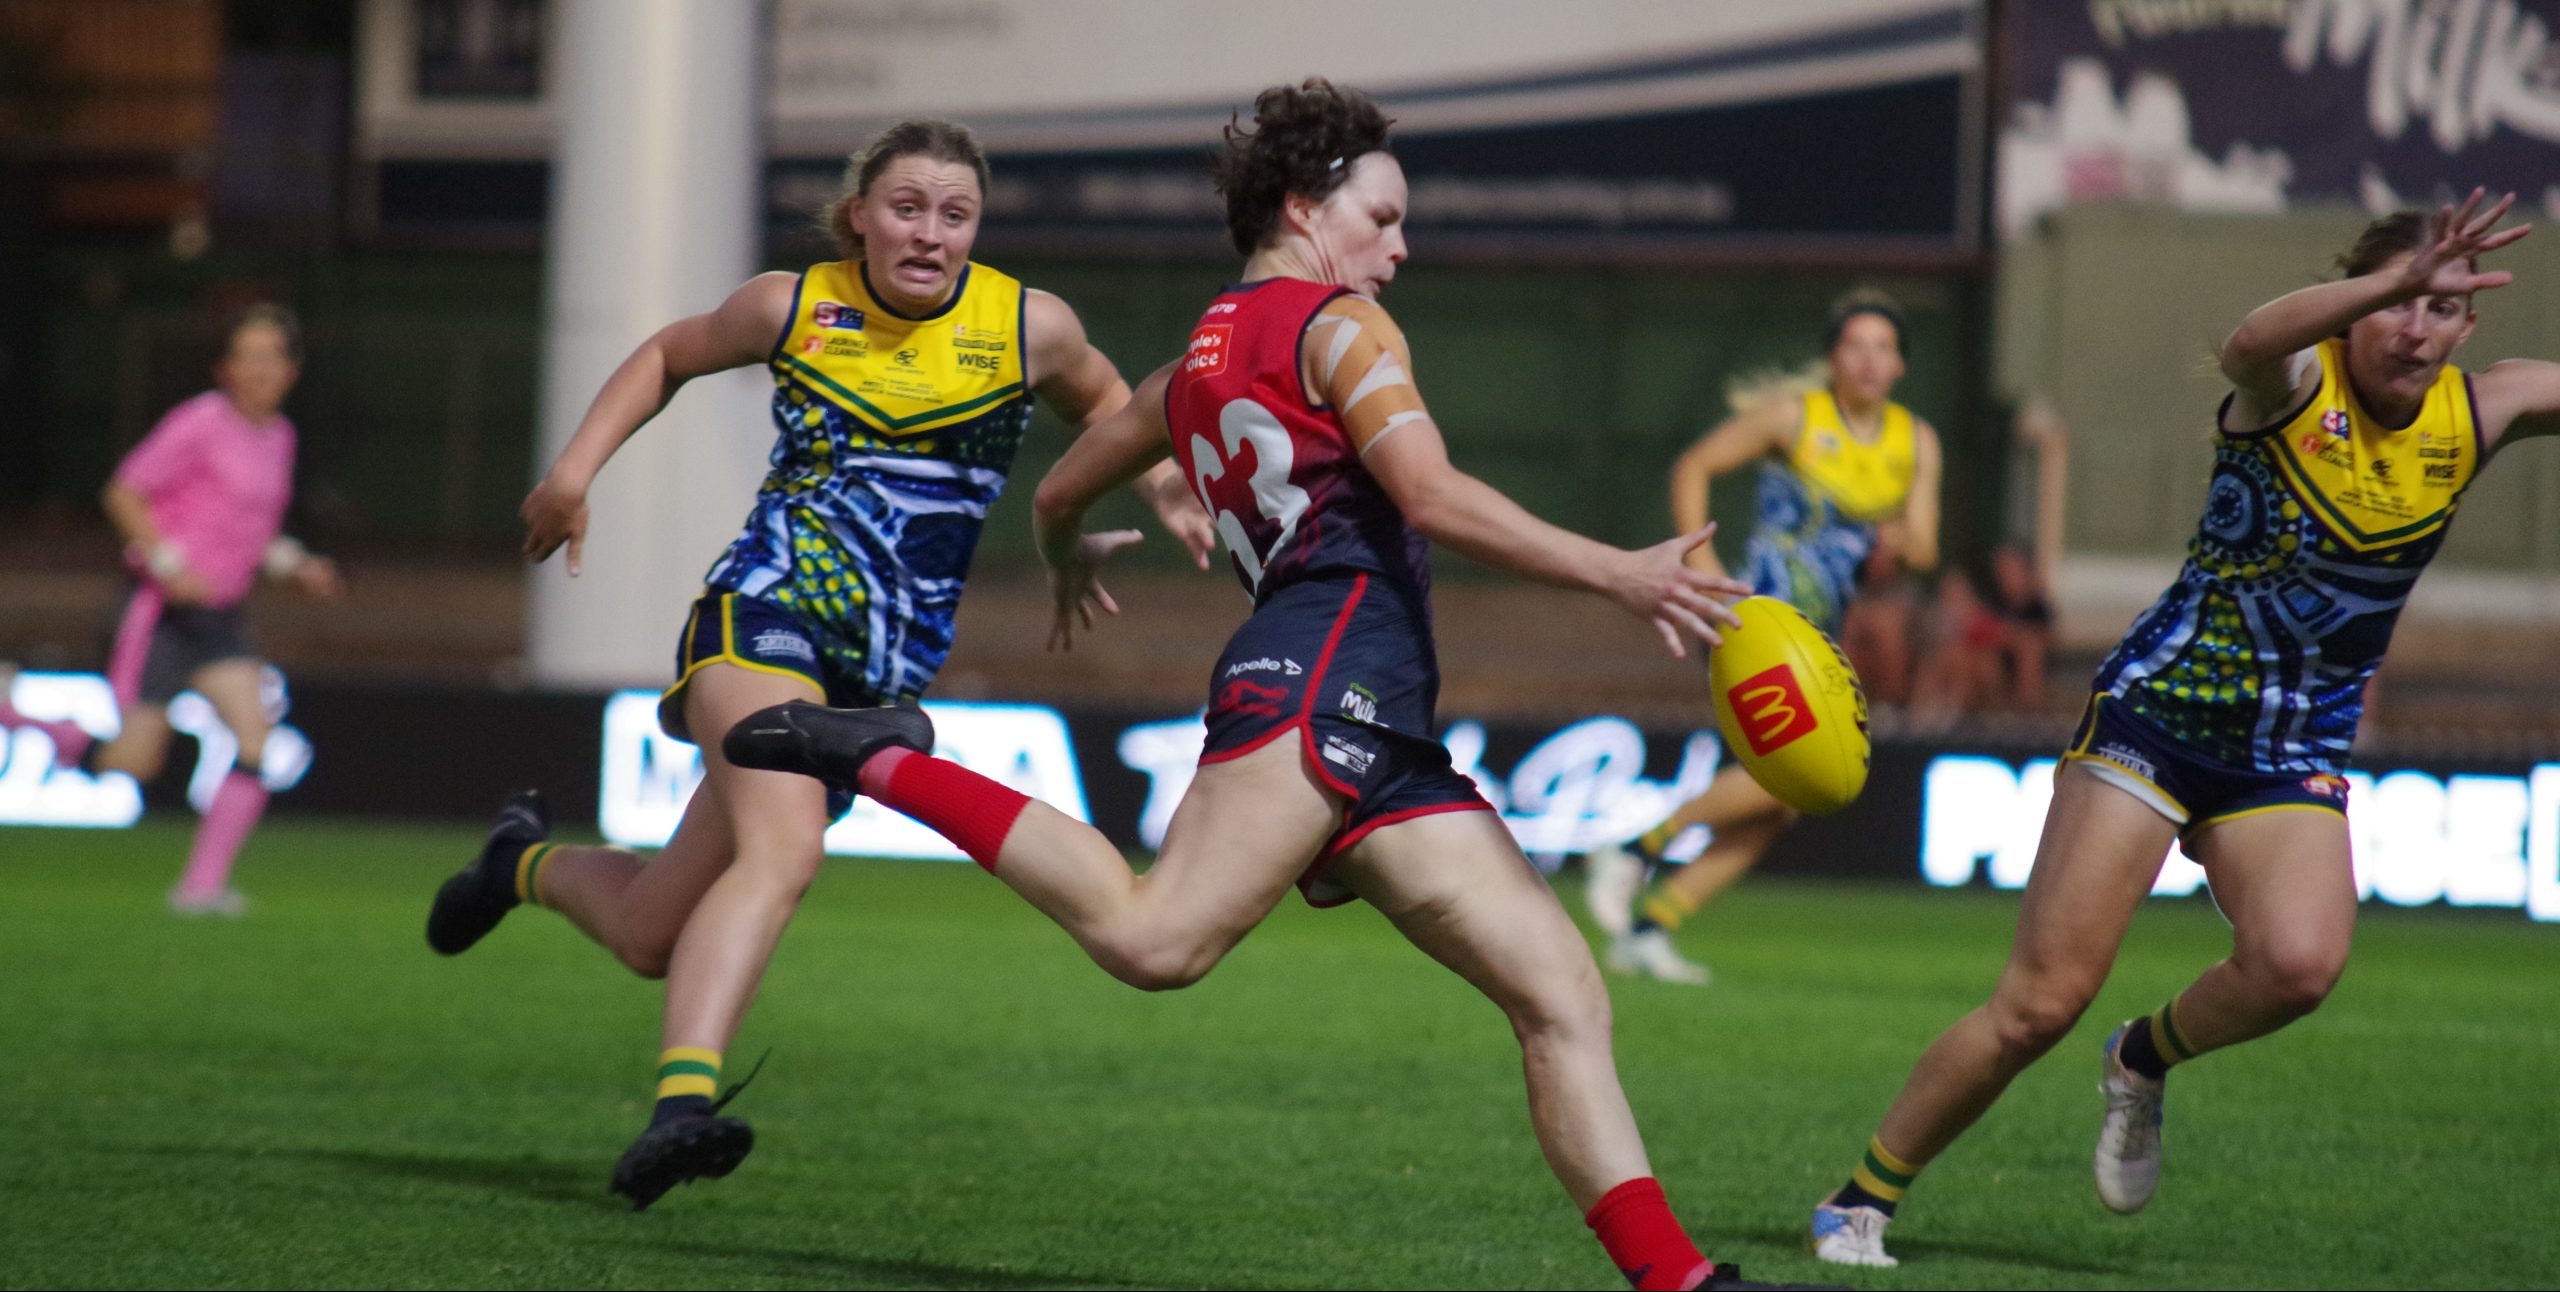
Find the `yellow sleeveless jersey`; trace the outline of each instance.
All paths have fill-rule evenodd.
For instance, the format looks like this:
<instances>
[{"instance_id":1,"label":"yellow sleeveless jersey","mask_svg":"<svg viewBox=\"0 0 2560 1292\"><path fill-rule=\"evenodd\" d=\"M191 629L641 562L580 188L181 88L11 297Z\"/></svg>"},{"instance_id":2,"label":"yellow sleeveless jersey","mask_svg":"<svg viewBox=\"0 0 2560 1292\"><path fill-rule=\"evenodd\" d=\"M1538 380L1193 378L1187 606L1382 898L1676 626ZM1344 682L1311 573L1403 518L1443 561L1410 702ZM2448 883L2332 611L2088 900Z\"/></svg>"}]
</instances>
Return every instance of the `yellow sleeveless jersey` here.
<instances>
[{"instance_id":1,"label":"yellow sleeveless jersey","mask_svg":"<svg viewBox=\"0 0 2560 1292\"><path fill-rule=\"evenodd\" d=\"M2366 410L2347 378L2344 342L2332 338L2316 347L2321 382L2304 405L2274 427L2220 435L2203 518L2177 582L2144 614L2100 670L2096 688L2170 734L2224 763L2263 772L2335 773L2343 766L2361 714L2361 697L2418 574L2439 550L2462 492L2480 468L2481 449L2468 377L2450 366L2441 371L2408 425L2388 427Z\"/></svg>"},{"instance_id":2,"label":"yellow sleeveless jersey","mask_svg":"<svg viewBox=\"0 0 2560 1292\"><path fill-rule=\"evenodd\" d=\"M783 608L818 630L830 672L851 675L883 701L919 695L949 651L957 602L987 509L999 494L1030 415L1025 369L1024 289L1016 279L972 262L945 306L921 317L905 317L870 293L859 260L814 264L799 277L791 315L768 360L775 382L773 414L779 436L746 529L710 570L706 583Z\"/></svg>"},{"instance_id":3,"label":"yellow sleeveless jersey","mask_svg":"<svg viewBox=\"0 0 2560 1292\"><path fill-rule=\"evenodd\" d=\"M1916 470L1916 429L1910 410L1896 403L1886 403L1877 436L1872 442L1862 441L1849 431L1834 396L1827 389L1806 392L1801 432L1788 457L1788 466L1810 490L1828 500L1845 520L1875 522L1897 514L1907 500Z\"/></svg>"},{"instance_id":4,"label":"yellow sleeveless jersey","mask_svg":"<svg viewBox=\"0 0 2560 1292\"><path fill-rule=\"evenodd\" d=\"M1766 463L1759 477L1756 526L1747 544L1745 576L1758 593L1788 600L1827 632L1837 632L1860 567L1873 547L1876 523L1900 513L1907 501L1916 471L1916 426L1911 412L1899 404L1887 403L1875 441L1863 441L1849 431L1831 392L1819 388L1804 394L1801 431L1783 462Z\"/></svg>"}]
</instances>

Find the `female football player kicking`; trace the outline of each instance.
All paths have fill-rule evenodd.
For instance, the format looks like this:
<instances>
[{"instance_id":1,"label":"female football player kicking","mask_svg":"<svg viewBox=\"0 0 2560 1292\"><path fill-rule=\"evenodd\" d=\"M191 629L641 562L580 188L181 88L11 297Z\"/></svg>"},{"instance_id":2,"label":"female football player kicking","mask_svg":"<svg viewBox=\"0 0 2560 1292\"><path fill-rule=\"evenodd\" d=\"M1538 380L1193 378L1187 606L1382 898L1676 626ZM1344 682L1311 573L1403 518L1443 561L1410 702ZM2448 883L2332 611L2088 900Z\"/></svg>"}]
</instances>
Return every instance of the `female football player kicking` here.
<instances>
[{"instance_id":1,"label":"female football player kicking","mask_svg":"<svg viewBox=\"0 0 2560 1292\"><path fill-rule=\"evenodd\" d=\"M2488 207L2477 191L2458 210L2396 214L2371 223L2339 263L2347 278L2287 294L2252 311L2220 347L2220 366L2233 388L2218 414L2217 457L2198 533L2180 575L2099 669L2091 704L2060 770L2009 960L1987 1004L1962 1017L1924 1052L1847 1183L1815 1209L1811 1238L1818 1257L1851 1264L1892 1265L1881 1234L1914 1177L1989 1108L2016 1075L2061 1040L2094 997L2174 838L2201 862L2234 935L2233 952L2152 1014L2118 1026L2102 1047L2104 1115L2093 1158L2097 1192L2109 1209L2132 1213L2150 1201L2160 1170L2164 1081L2172 1065L2274 1032L2320 1005L2344 968L2357 906L2342 776L2364 693L2413 582L2440 546L2461 494L2485 459L2505 441L2560 430L2560 363L2508 360L2469 376L2447 362L2474 328L2473 295L2512 281L2474 260L2525 235L2525 226L2493 232L2513 197Z\"/></svg>"},{"instance_id":2,"label":"female football player kicking","mask_svg":"<svg viewBox=\"0 0 2560 1292\"><path fill-rule=\"evenodd\" d=\"M1184 357L1149 376L1123 411L1086 434L1040 485L1035 504L1039 545L1052 573L1057 647L1116 606L1095 578L1101 562L1135 533L1080 534L1091 503L1171 452L1215 519L1256 607L1213 671L1205 754L1153 868L1139 876L1100 831L923 751L930 733L920 714L786 705L747 717L725 739L731 762L810 773L870 795L938 830L1068 931L1104 970L1142 990L1178 989L1201 979L1296 883L1317 903L1365 897L1418 946L1477 986L1505 1012L1523 1049L1533 1129L1552 1169L1622 1272L1639 1288L1757 1286L1703 1257L1679 1227L1654 1177L1613 1065L1609 1003L1587 946L1544 882L1433 735L1437 673L1426 608L1429 540L1523 575L1596 593L1657 628L1675 655L1684 631L1711 643L1741 585L1682 564L1706 530L1635 552L1606 546L1541 522L1454 466L1414 384L1403 338L1374 299L1403 262L1407 190L1378 109L1362 95L1315 79L1259 95L1254 130L1230 129L1217 177L1244 274L1203 312Z\"/></svg>"},{"instance_id":3,"label":"female football player kicking","mask_svg":"<svg viewBox=\"0 0 2560 1292\"><path fill-rule=\"evenodd\" d=\"M1671 498L1675 522L1686 530L1705 525L1712 479L1759 463L1758 520L1748 542L1746 575L1756 592L1788 601L1826 633L1838 636L1862 567L1881 544L1901 568L1923 572L1937 565L1941 453L1935 430L1890 397L1904 370L1904 315L1889 295L1871 289L1851 292L1833 305L1827 322L1821 385L1789 378L1749 383L1733 394L1734 414L1702 437L1673 465ZM1704 985L1710 971L1680 954L1671 934L1750 870L1800 815L1758 784L1737 759L1724 765L1707 788L1625 848L1597 849L1586 857L1587 898L1596 923L1613 938L1606 960L1613 971ZM1694 825L1714 831L1708 850L1638 899L1638 891L1671 841ZM1711 546L1701 545L1688 557L1692 566L1716 576L1724 573Z\"/></svg>"}]
</instances>

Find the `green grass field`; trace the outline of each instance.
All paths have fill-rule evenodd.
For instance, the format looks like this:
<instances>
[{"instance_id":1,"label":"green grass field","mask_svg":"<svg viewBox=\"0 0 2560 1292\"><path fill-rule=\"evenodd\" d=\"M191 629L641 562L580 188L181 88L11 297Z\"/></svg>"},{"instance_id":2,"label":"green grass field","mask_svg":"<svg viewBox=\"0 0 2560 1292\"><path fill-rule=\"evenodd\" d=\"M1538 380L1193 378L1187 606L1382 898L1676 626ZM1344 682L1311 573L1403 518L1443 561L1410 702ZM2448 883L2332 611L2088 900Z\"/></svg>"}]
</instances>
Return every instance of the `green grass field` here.
<instances>
[{"instance_id":1,"label":"green grass field","mask_svg":"<svg viewBox=\"0 0 2560 1292\"><path fill-rule=\"evenodd\" d=\"M737 1176L680 1190L639 1216L605 1193L607 1168L645 1116L659 1000L550 914L522 912L466 958L438 961L419 934L427 894L476 842L467 828L277 822L253 840L239 879L256 904L246 921L177 921L159 906L186 842L177 820L124 833L0 830L0 976L12 1066L0 1080L8 1154L0 1178L0 1286L1117 1287L1617 1287L1619 1282L1542 1166L1527 1129L1513 1043L1497 1014L1360 907L1317 913L1291 902L1199 988L1152 998L1114 984L1004 889L965 865L834 864L813 891L731 1056L734 1072L770 1046L772 1062L740 1104L761 1145ZM1859 1287L2549 1286L2558 1266L2530 1205L2560 1156L2548 1075L2560 1069L2560 932L2504 914L2373 913L2338 996L2302 1027L2180 1072L2171 1101L2168 1175L2157 1203L2136 1219L2105 1214L2088 1185L2095 1050L2108 1025L2155 1004L2224 945L2210 908L2183 902L2147 911L2105 997L2070 1041L1920 1182L1894 1233L1903 1268L1853 1274ZM1719 972L1712 990L1616 981L1621 1062L1665 1187L1708 1251L1765 1277L1821 1274L1796 1246L1808 1205L1842 1177L1922 1044L1985 991L2004 951L2013 898L1767 880L1744 886L1690 941Z\"/></svg>"}]
</instances>

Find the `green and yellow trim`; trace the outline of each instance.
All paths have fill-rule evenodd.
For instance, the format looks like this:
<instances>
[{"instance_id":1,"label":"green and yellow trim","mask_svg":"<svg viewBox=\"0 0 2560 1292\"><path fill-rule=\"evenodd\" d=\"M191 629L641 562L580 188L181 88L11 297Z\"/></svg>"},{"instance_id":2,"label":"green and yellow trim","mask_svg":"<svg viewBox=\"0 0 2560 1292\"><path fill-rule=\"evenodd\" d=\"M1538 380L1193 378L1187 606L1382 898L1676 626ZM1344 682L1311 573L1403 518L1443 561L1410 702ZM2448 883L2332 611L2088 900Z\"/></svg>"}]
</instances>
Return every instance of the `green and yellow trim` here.
<instances>
[{"instance_id":1,"label":"green and yellow trim","mask_svg":"<svg viewBox=\"0 0 2560 1292\"><path fill-rule=\"evenodd\" d=\"M1859 1188L1888 1203L1900 1203L1922 1167L1899 1158L1884 1146L1879 1138L1871 1137L1861 1164L1851 1173L1851 1179Z\"/></svg>"},{"instance_id":2,"label":"green and yellow trim","mask_svg":"<svg viewBox=\"0 0 2560 1292\"><path fill-rule=\"evenodd\" d=\"M2310 811L2331 813L2343 819L2346 814L2342 806L2328 803L2288 802L2265 805L2233 811L2205 818L2200 825L2216 825L2269 813L2295 811Z\"/></svg>"},{"instance_id":3,"label":"green and yellow trim","mask_svg":"<svg viewBox=\"0 0 2560 1292\"><path fill-rule=\"evenodd\" d=\"M662 699L676 696L700 670L713 665L726 664L750 671L791 678L808 687L813 697L821 701L826 698L823 687L806 673L750 659L737 652L736 644L735 606L740 594L724 593L717 597L717 611L720 617L720 648L718 652L689 659L677 680L662 693ZM699 605L689 617L684 638L689 653L697 639L700 610Z\"/></svg>"},{"instance_id":4,"label":"green and yellow trim","mask_svg":"<svg viewBox=\"0 0 2560 1292\"><path fill-rule=\"evenodd\" d=\"M1026 394L1025 385L1018 379L973 398L936 407L904 418L893 415L794 355L778 355L774 365L778 372L801 384L806 390L853 415L882 436L903 437L952 425Z\"/></svg>"},{"instance_id":5,"label":"green and yellow trim","mask_svg":"<svg viewBox=\"0 0 2560 1292\"><path fill-rule=\"evenodd\" d=\"M657 1099L685 1096L713 1097L716 1093L722 1058L720 1051L700 1047L671 1047L662 1051L658 1072Z\"/></svg>"},{"instance_id":6,"label":"green and yellow trim","mask_svg":"<svg viewBox=\"0 0 2560 1292\"><path fill-rule=\"evenodd\" d=\"M514 869L514 889L519 902L536 907L544 907L539 886L539 878L543 865L559 845L540 843L529 846L520 854Z\"/></svg>"},{"instance_id":7,"label":"green and yellow trim","mask_svg":"<svg viewBox=\"0 0 2560 1292\"><path fill-rule=\"evenodd\" d=\"M2173 1066L2193 1058L2195 1054L2176 1027L2172 1016L2175 1003L2173 999L2159 1008L2149 1019L2153 1045L2163 1059Z\"/></svg>"}]
</instances>

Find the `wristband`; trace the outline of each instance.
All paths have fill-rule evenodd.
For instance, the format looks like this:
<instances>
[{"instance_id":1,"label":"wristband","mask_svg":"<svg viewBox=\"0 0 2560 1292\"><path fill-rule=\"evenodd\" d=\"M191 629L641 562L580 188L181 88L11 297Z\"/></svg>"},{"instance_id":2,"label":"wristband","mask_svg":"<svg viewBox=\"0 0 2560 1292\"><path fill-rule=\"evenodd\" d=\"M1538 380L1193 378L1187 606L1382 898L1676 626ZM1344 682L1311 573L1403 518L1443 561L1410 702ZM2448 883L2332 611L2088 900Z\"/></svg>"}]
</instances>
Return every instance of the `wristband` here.
<instances>
[{"instance_id":1,"label":"wristband","mask_svg":"<svg viewBox=\"0 0 2560 1292\"><path fill-rule=\"evenodd\" d=\"M153 578L166 582L188 569L184 551L171 541L163 539L148 546L138 543L128 545L125 554L128 564L147 571Z\"/></svg>"},{"instance_id":2,"label":"wristband","mask_svg":"<svg viewBox=\"0 0 2560 1292\"><path fill-rule=\"evenodd\" d=\"M267 545L262 560L262 571L269 579L282 580L290 577L311 558L308 549L299 541L289 536L278 536Z\"/></svg>"}]
</instances>

